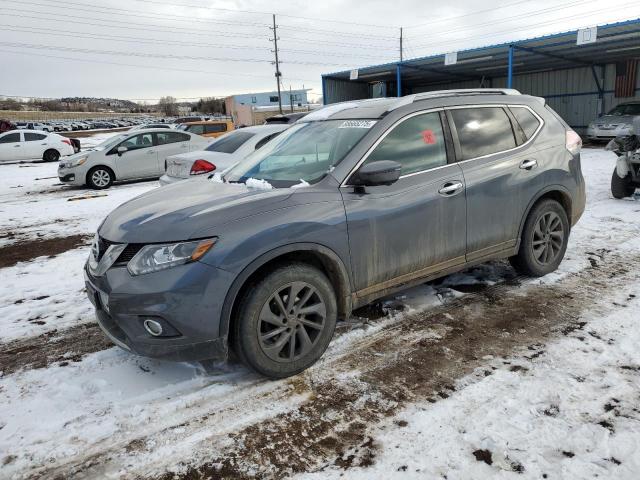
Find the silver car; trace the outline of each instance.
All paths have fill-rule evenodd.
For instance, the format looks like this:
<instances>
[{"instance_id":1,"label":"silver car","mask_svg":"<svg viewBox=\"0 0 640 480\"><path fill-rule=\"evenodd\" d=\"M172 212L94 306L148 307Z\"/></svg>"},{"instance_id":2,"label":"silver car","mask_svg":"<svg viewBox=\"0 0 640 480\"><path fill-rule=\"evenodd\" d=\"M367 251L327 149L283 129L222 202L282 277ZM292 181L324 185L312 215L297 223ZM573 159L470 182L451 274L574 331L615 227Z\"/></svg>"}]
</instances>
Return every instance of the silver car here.
<instances>
[{"instance_id":1,"label":"silver car","mask_svg":"<svg viewBox=\"0 0 640 480\"><path fill-rule=\"evenodd\" d=\"M587 130L587 138L590 140L610 140L618 136L627 136L633 134L633 123L635 117L640 117L640 101L633 101L620 104L615 107L605 115L590 123Z\"/></svg>"},{"instance_id":2,"label":"silver car","mask_svg":"<svg viewBox=\"0 0 640 480\"><path fill-rule=\"evenodd\" d=\"M95 147L64 159L59 163L58 174L59 180L63 183L80 186L85 184L96 189L104 189L110 187L114 181L150 178L158 178L162 175L166 158L177 153L204 149L212 140L197 135L173 130L156 129L128 132L110 138Z\"/></svg>"},{"instance_id":3,"label":"silver car","mask_svg":"<svg viewBox=\"0 0 640 480\"><path fill-rule=\"evenodd\" d=\"M160 179L160 184L165 185L191 178L198 175L216 172L221 172L231 167L264 145L290 126L285 124L275 124L250 127L232 131L218 138L204 150L182 153L166 158L166 173Z\"/></svg>"}]
</instances>

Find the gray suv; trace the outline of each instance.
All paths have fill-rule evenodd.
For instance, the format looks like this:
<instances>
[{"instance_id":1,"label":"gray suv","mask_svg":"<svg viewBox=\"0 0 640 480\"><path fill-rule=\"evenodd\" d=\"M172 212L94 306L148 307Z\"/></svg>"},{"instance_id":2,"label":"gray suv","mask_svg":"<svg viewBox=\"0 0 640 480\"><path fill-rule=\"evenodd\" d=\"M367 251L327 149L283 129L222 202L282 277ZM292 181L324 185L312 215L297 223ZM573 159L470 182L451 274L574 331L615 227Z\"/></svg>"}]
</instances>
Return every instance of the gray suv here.
<instances>
[{"instance_id":1,"label":"gray suv","mask_svg":"<svg viewBox=\"0 0 640 480\"><path fill-rule=\"evenodd\" d=\"M348 318L352 310L397 291L490 260L508 258L520 273L539 277L555 270L564 256L571 228L579 220L585 205L585 188L580 165L580 138L540 99L509 90L483 89L430 92L399 98L388 98L339 103L313 112L224 174L190 180L152 191L119 206L99 227L85 271L88 296L95 306L99 325L115 344L137 354L176 360L225 359L229 346L239 359L261 374L276 378L293 375L311 366L326 350L338 320Z\"/></svg>"}]
</instances>

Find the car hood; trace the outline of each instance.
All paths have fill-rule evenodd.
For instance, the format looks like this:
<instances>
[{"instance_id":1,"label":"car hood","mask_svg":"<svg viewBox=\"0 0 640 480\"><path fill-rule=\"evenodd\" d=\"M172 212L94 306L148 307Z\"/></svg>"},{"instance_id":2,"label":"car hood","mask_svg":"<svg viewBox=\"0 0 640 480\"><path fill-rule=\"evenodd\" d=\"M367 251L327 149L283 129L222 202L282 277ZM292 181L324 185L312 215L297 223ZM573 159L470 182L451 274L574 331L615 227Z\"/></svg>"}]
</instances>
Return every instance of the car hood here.
<instances>
[{"instance_id":1,"label":"car hood","mask_svg":"<svg viewBox=\"0 0 640 480\"><path fill-rule=\"evenodd\" d=\"M595 120L593 123L598 124L621 124L623 123L628 124L632 124L634 117L629 115L604 115Z\"/></svg>"},{"instance_id":2,"label":"car hood","mask_svg":"<svg viewBox=\"0 0 640 480\"><path fill-rule=\"evenodd\" d=\"M189 180L155 189L125 203L109 214L99 229L99 235L112 242L127 243L150 243L180 241L198 237L197 233L229 222L274 209L291 195L291 189L278 189L266 190L248 187L243 184L226 184L204 178Z\"/></svg>"}]
</instances>

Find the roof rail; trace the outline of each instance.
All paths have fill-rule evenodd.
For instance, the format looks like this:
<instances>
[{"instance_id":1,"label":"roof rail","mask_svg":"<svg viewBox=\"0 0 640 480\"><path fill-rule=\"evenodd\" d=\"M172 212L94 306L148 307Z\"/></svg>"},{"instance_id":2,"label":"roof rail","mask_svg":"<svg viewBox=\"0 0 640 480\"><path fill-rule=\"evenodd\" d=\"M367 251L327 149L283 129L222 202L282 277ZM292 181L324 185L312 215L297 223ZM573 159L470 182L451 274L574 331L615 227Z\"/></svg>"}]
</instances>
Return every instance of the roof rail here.
<instances>
[{"instance_id":1,"label":"roof rail","mask_svg":"<svg viewBox=\"0 0 640 480\"><path fill-rule=\"evenodd\" d=\"M522 95L518 90L505 88L476 88L474 89L461 89L443 90L433 91L415 94L415 100L419 100L425 98L445 96L468 95L477 95L475 94L484 95Z\"/></svg>"}]
</instances>

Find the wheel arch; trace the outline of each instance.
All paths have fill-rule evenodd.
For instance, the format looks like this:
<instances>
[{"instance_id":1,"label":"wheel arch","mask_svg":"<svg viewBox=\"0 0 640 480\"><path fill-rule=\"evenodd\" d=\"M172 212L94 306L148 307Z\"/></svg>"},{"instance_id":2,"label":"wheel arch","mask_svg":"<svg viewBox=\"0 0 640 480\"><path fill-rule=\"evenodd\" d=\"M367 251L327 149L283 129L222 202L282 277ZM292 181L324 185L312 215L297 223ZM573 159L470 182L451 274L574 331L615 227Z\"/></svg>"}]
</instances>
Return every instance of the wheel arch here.
<instances>
[{"instance_id":1,"label":"wheel arch","mask_svg":"<svg viewBox=\"0 0 640 480\"><path fill-rule=\"evenodd\" d=\"M45 149L42 155L42 158L44 162L47 152L48 152L52 151L57 153L59 158L61 157L61 153L57 148L51 147L49 147Z\"/></svg>"},{"instance_id":2,"label":"wheel arch","mask_svg":"<svg viewBox=\"0 0 640 480\"><path fill-rule=\"evenodd\" d=\"M297 243L279 247L262 255L250 263L235 279L228 291L223 304L219 331L220 337L229 335L231 325L238 307L238 303L246 289L275 266L282 263L295 261L309 264L318 268L327 276L335 291L338 310L338 318L346 318L351 312L351 297L352 289L350 276L342 259L332 250L322 245L310 243Z\"/></svg>"},{"instance_id":3,"label":"wheel arch","mask_svg":"<svg viewBox=\"0 0 640 480\"><path fill-rule=\"evenodd\" d=\"M518 250L520 245L523 231L526 221L533 208L539 203L544 200L549 199L555 200L561 204L567 215L570 227L572 224L572 211L573 205L572 198L567 188L561 185L549 185L540 191L529 203L521 220L518 232Z\"/></svg>"}]
</instances>

